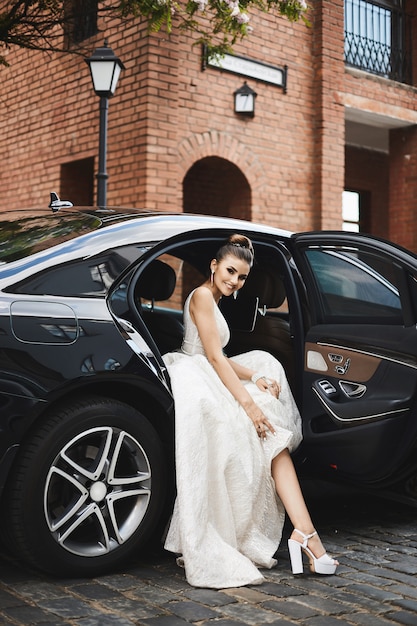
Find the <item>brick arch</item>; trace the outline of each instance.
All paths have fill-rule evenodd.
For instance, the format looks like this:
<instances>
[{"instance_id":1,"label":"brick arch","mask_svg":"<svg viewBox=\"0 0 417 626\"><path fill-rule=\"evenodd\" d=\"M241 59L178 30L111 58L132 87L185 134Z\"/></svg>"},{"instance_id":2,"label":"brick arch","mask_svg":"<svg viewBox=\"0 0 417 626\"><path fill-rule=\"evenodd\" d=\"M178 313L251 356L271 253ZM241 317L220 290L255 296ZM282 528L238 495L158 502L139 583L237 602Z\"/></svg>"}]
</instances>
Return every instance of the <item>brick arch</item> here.
<instances>
[{"instance_id":1,"label":"brick arch","mask_svg":"<svg viewBox=\"0 0 417 626\"><path fill-rule=\"evenodd\" d=\"M178 164L182 172L181 178L184 179L187 173L196 162L207 157L220 157L232 163L239 168L247 180L252 191L266 184L267 180L263 169L256 155L246 145L230 134L212 130L197 134L191 135L183 140L178 147L179 160Z\"/></svg>"},{"instance_id":2,"label":"brick arch","mask_svg":"<svg viewBox=\"0 0 417 626\"><path fill-rule=\"evenodd\" d=\"M232 217L251 220L252 198L251 189L247 179L240 169L230 161L218 156L208 156L196 161L190 168L183 179L183 212L217 215L225 217Z\"/></svg>"}]
</instances>

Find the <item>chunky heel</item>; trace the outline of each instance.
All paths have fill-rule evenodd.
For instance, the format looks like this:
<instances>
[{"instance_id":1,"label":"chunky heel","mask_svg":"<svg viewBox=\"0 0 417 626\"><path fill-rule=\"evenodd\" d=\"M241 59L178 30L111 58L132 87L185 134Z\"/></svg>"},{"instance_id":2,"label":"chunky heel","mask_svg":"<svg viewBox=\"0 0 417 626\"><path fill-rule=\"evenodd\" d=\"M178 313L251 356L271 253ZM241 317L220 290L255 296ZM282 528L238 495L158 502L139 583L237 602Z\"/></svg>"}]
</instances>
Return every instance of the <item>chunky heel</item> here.
<instances>
[{"instance_id":1,"label":"chunky heel","mask_svg":"<svg viewBox=\"0 0 417 626\"><path fill-rule=\"evenodd\" d=\"M301 544L295 540L289 539L288 542L288 547L291 565L292 571L294 575L303 573L303 569L302 554Z\"/></svg>"},{"instance_id":2,"label":"chunky heel","mask_svg":"<svg viewBox=\"0 0 417 626\"><path fill-rule=\"evenodd\" d=\"M306 554L310 563L310 570L314 573L325 575L330 575L334 574L337 568L338 562L325 553L317 559L308 547L308 540L317 535L316 531L307 535L295 528L294 531L301 535L303 539L302 543L292 539L288 539L288 546L292 570L293 575L303 573L302 551Z\"/></svg>"}]
</instances>

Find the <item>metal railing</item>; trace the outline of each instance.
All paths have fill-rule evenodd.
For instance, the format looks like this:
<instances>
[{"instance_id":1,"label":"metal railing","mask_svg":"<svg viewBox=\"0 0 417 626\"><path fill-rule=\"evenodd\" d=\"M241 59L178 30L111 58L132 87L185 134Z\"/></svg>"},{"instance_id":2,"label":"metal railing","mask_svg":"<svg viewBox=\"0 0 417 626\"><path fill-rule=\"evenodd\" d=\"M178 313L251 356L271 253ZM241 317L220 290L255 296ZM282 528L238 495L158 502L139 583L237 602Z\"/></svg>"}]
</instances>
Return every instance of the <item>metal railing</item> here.
<instances>
[{"instance_id":1,"label":"metal railing","mask_svg":"<svg viewBox=\"0 0 417 626\"><path fill-rule=\"evenodd\" d=\"M372 2L365 0L345 0L345 60L346 64L396 81L411 84L411 16L407 15L397 2Z\"/></svg>"}]
</instances>

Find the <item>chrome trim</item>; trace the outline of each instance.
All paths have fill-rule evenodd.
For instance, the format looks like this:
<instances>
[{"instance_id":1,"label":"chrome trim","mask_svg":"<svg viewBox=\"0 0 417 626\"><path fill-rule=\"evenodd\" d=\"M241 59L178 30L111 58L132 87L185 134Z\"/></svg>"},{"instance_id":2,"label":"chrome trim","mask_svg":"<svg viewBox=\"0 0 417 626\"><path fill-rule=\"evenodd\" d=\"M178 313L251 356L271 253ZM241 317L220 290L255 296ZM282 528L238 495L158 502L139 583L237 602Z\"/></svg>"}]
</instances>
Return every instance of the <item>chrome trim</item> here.
<instances>
[{"instance_id":1,"label":"chrome trim","mask_svg":"<svg viewBox=\"0 0 417 626\"><path fill-rule=\"evenodd\" d=\"M339 364L343 362L344 358L342 355L340 355L333 353L328 353L328 357L331 362Z\"/></svg>"},{"instance_id":2,"label":"chrome trim","mask_svg":"<svg viewBox=\"0 0 417 626\"><path fill-rule=\"evenodd\" d=\"M342 380L338 381L340 388L347 398L354 399L361 398L366 394L367 388L365 384L350 381Z\"/></svg>"},{"instance_id":3,"label":"chrome trim","mask_svg":"<svg viewBox=\"0 0 417 626\"><path fill-rule=\"evenodd\" d=\"M351 362L351 358L349 357L347 357L345 362L344 365L339 365L335 366L335 370L337 374L341 375L345 375L349 369L350 367Z\"/></svg>"},{"instance_id":4,"label":"chrome trim","mask_svg":"<svg viewBox=\"0 0 417 626\"><path fill-rule=\"evenodd\" d=\"M360 421L371 420L401 413L405 411L410 411L409 407L404 408L371 415L364 416L353 418L344 418L336 414L327 404L324 399L313 386L312 389L328 413L335 419L340 422L345 423L358 422Z\"/></svg>"},{"instance_id":5,"label":"chrome trim","mask_svg":"<svg viewBox=\"0 0 417 626\"><path fill-rule=\"evenodd\" d=\"M389 356L356 348L324 342L317 341L316 344L324 347L352 352L369 356L401 365L407 367L417 370L417 363L414 364L399 360Z\"/></svg>"},{"instance_id":6,"label":"chrome trim","mask_svg":"<svg viewBox=\"0 0 417 626\"><path fill-rule=\"evenodd\" d=\"M344 255L343 252L347 250L355 252L359 252L359 248L348 248L341 246L333 246L331 250L327 249L325 245L320 247L325 253L338 258L358 268L376 280L383 285L396 296L399 297L399 292L397 288L381 274L364 262L351 256Z\"/></svg>"}]
</instances>

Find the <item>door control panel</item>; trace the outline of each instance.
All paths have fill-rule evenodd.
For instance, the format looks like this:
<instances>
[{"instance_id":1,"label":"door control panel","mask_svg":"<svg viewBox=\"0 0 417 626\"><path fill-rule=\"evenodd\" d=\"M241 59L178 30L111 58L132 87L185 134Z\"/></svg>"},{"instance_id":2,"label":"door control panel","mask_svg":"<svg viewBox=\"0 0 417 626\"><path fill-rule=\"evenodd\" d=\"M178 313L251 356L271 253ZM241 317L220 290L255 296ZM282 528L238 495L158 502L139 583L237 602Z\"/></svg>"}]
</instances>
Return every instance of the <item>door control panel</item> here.
<instances>
[{"instance_id":1,"label":"door control panel","mask_svg":"<svg viewBox=\"0 0 417 626\"><path fill-rule=\"evenodd\" d=\"M323 391L327 396L331 396L337 394L337 389L327 380L319 380L317 384L321 391Z\"/></svg>"}]
</instances>

